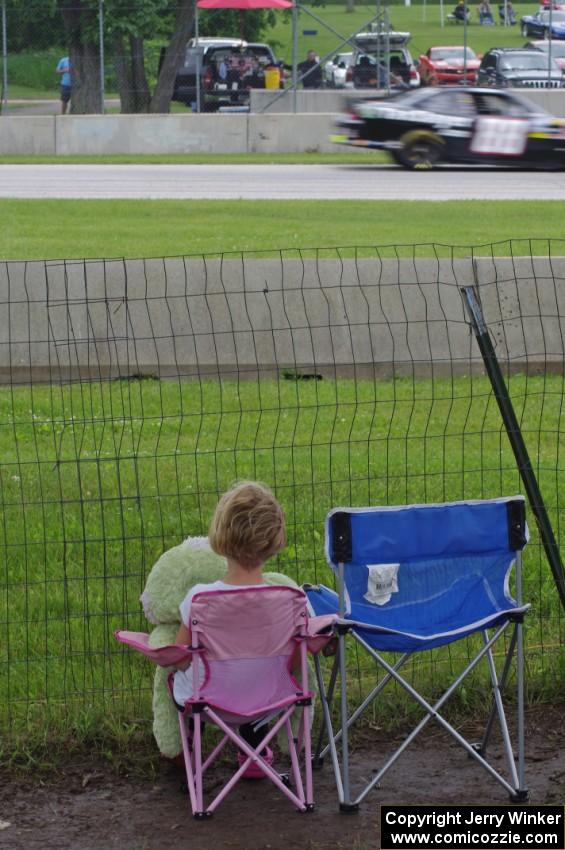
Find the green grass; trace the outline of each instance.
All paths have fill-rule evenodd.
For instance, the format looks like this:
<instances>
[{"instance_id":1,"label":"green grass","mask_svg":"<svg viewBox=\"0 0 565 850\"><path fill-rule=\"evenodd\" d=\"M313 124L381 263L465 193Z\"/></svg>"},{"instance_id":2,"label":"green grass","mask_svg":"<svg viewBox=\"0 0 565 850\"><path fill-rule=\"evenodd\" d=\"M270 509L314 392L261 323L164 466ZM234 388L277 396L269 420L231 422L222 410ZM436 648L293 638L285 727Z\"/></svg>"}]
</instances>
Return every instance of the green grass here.
<instances>
[{"instance_id":1,"label":"green grass","mask_svg":"<svg viewBox=\"0 0 565 850\"><path fill-rule=\"evenodd\" d=\"M454 380L334 381L133 381L5 388L0 390L0 440L1 474L0 543L7 571L0 588L0 729L9 725L41 736L46 729L66 735L71 726L80 741L102 722L118 730L123 719L148 718L151 669L132 653L117 646L112 637L115 628L146 628L138 602L147 572L163 550L206 529L219 491L238 478L250 477L271 482L285 506L290 539L276 566L301 581L330 580L323 556L323 520L329 507L336 504L409 503L489 496L520 491L518 476L486 378L462 378ZM559 464L565 445L561 424L562 377L512 378L511 389L521 422L533 424L524 431L553 520L565 473ZM563 669L558 598L534 530L534 539L526 554L524 595L535 604L527 628L530 695L555 695ZM435 651L411 666L411 680L436 691L468 655L463 643L456 649ZM468 710L483 698L484 674L477 674L460 698ZM404 698L393 690L385 711L397 716L406 711ZM351 661L362 689L367 663L352 656Z\"/></svg>"},{"instance_id":2,"label":"green grass","mask_svg":"<svg viewBox=\"0 0 565 850\"><path fill-rule=\"evenodd\" d=\"M60 78L55 69L61 57L67 54L68 48L55 46L44 50L31 50L18 53L8 53L7 69L8 77L8 98L24 98L35 99L39 96L54 98L58 98ZM107 68L110 73L107 77L106 85L107 95L109 90L115 88L115 82L111 60L107 64ZM8 41L8 52L10 46Z\"/></svg>"},{"instance_id":3,"label":"green grass","mask_svg":"<svg viewBox=\"0 0 565 850\"><path fill-rule=\"evenodd\" d=\"M0 159L1 164L151 164L188 164L192 165L203 164L250 164L254 165L269 164L322 164L339 165L380 164L391 161L384 152L365 150L357 151L342 151L335 153L309 152L287 153L166 154L60 155L5 155Z\"/></svg>"},{"instance_id":4,"label":"green grass","mask_svg":"<svg viewBox=\"0 0 565 850\"><path fill-rule=\"evenodd\" d=\"M294 201L94 200L0 200L0 256L2 260L14 259L155 257L206 252L252 251L358 245L406 245L405 255L412 255L412 244L423 244L417 251L420 257L434 255L433 242L445 245L487 245L510 238L540 240L523 244L526 252L547 253L547 239L563 237L564 202L448 202ZM368 170L366 179L377 179L377 175Z\"/></svg>"},{"instance_id":5,"label":"green grass","mask_svg":"<svg viewBox=\"0 0 565 850\"><path fill-rule=\"evenodd\" d=\"M37 101L58 99L59 95L58 88L53 88L53 90L17 84L10 81L8 94L10 100L16 100ZM16 108L16 104L10 104L10 111Z\"/></svg>"},{"instance_id":6,"label":"green grass","mask_svg":"<svg viewBox=\"0 0 565 850\"><path fill-rule=\"evenodd\" d=\"M17 54L9 53L7 66L8 78L8 91L10 97L25 96L17 93L23 90L40 91L47 93L52 93L55 98L58 92L59 80L56 70L57 65L61 57L65 54L64 50L58 47L54 47L41 51L23 51Z\"/></svg>"}]
</instances>

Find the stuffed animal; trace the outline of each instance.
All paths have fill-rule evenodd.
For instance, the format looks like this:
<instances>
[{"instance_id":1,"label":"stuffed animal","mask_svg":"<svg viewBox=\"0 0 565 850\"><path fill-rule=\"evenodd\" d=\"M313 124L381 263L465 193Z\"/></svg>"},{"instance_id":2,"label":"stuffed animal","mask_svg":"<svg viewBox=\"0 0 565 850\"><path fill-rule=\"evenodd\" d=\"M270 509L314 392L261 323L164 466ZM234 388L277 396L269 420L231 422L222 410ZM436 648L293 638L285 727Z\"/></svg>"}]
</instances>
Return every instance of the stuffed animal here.
<instances>
[{"instance_id":1,"label":"stuffed animal","mask_svg":"<svg viewBox=\"0 0 565 850\"><path fill-rule=\"evenodd\" d=\"M226 567L225 559L212 551L206 537L189 537L184 542L162 554L149 573L145 587L140 599L146 618L155 626L150 636L150 645L155 648L174 643L180 623L179 606L192 586L198 583L210 583L225 577ZM177 713L167 687L167 681L172 669L157 666L154 679L153 700L153 731L160 753L167 758L176 758L182 751ZM285 575L273 572L264 572L264 578L267 583L297 587L296 583Z\"/></svg>"}]
</instances>

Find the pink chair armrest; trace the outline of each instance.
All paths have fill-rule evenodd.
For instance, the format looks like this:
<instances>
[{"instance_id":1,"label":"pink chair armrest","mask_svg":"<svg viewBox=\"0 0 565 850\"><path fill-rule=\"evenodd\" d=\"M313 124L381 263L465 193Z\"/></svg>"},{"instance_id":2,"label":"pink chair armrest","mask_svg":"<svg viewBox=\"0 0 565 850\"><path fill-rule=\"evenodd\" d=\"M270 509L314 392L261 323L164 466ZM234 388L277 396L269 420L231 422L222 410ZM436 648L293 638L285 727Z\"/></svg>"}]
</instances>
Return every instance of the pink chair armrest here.
<instances>
[{"instance_id":1,"label":"pink chair armrest","mask_svg":"<svg viewBox=\"0 0 565 850\"><path fill-rule=\"evenodd\" d=\"M118 641L132 648L141 653L158 665L164 667L175 666L179 664L183 664L192 657L192 653L186 646L174 645L168 645L158 648L154 648L149 645L149 635L143 632L123 631L116 631L115 636Z\"/></svg>"},{"instance_id":2,"label":"pink chair armrest","mask_svg":"<svg viewBox=\"0 0 565 850\"><path fill-rule=\"evenodd\" d=\"M308 626L308 633L307 644L309 652L316 654L325 648L335 637L333 626L337 619L337 615L333 614L309 617Z\"/></svg>"}]
</instances>

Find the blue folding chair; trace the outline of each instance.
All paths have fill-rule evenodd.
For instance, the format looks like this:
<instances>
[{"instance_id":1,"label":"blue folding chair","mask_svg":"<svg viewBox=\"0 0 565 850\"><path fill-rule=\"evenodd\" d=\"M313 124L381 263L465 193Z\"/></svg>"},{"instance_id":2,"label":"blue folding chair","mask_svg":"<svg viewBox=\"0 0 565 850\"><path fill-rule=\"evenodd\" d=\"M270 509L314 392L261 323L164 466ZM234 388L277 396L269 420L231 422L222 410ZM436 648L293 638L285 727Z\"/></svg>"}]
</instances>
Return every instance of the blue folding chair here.
<instances>
[{"instance_id":1,"label":"blue folding chair","mask_svg":"<svg viewBox=\"0 0 565 850\"><path fill-rule=\"evenodd\" d=\"M528 539L523 496L490 500L394 507L337 508L329 512L326 523L326 556L337 577L338 594L324 586L307 586L308 599L316 614L338 613L339 648L326 690L320 660L315 660L324 718L316 758L331 754L341 811L353 811L379 781L432 717L507 791L514 802L529 799L524 780L523 616L530 606L521 603L521 552ZM392 679L417 701L427 714L355 798L351 794L349 764L349 728ZM477 632L484 634L482 647L433 706L397 672L414 653L452 643ZM481 744L470 743L438 712L483 657L488 665L492 686L493 702ZM348 712L345 636L352 635L385 672L385 676L350 716ZM515 655L516 659L518 766L515 759L501 696ZM498 716L508 770L508 780L486 760L487 748L495 717ZM491 649L511 624L513 628L501 674L497 672ZM341 729L334 734L330 710L339 673ZM509 580L516 563L515 599L510 595ZM401 653L395 664L386 661L381 652ZM328 734L328 744L322 749L323 733ZM341 739L341 765L337 751Z\"/></svg>"}]
</instances>

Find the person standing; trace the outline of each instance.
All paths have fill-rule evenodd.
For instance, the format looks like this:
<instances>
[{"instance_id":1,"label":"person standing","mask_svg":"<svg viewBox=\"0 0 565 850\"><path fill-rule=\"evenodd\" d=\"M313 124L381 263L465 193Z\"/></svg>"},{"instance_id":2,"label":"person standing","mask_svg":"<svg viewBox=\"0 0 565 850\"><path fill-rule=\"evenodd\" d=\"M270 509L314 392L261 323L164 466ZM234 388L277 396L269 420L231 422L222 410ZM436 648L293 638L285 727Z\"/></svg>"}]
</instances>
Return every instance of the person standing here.
<instances>
[{"instance_id":1,"label":"person standing","mask_svg":"<svg viewBox=\"0 0 565 850\"><path fill-rule=\"evenodd\" d=\"M306 60L298 64L298 69L299 73L302 78L303 89L317 89L322 87L322 70L315 51L309 49Z\"/></svg>"},{"instance_id":2,"label":"person standing","mask_svg":"<svg viewBox=\"0 0 565 850\"><path fill-rule=\"evenodd\" d=\"M60 76L60 88L61 110L61 114L66 115L71 97L71 77L70 60L68 56L65 57L61 58L57 66L56 71Z\"/></svg>"}]
</instances>

